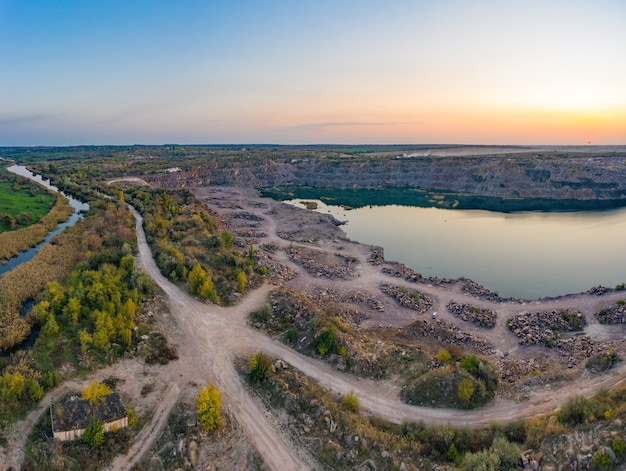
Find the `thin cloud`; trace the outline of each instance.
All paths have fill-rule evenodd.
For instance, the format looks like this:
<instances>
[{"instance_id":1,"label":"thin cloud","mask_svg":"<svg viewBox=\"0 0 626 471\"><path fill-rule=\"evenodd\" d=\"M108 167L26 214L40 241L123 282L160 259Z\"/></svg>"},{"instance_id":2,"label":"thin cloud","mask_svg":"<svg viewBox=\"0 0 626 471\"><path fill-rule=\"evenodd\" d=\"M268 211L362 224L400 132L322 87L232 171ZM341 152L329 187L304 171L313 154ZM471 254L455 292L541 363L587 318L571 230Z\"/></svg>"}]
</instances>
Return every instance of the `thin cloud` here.
<instances>
[{"instance_id":1,"label":"thin cloud","mask_svg":"<svg viewBox=\"0 0 626 471\"><path fill-rule=\"evenodd\" d=\"M288 127L293 128L312 128L335 127L358 126L390 126L410 124L423 124L420 122L371 122L349 121L331 121L327 122L307 123Z\"/></svg>"},{"instance_id":2,"label":"thin cloud","mask_svg":"<svg viewBox=\"0 0 626 471\"><path fill-rule=\"evenodd\" d=\"M39 115L17 116L0 117L0 126L9 126L17 124L27 123L32 122L41 121L49 119L52 116L48 115L41 114Z\"/></svg>"}]
</instances>

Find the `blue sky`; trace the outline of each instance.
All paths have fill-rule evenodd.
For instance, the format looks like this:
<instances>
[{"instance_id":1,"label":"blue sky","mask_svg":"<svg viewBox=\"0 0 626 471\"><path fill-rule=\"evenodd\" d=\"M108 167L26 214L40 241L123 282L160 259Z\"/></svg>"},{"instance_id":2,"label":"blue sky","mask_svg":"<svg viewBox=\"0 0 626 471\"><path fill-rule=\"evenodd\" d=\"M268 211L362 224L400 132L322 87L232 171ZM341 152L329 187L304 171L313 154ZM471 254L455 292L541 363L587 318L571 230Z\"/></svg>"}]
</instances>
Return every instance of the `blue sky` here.
<instances>
[{"instance_id":1,"label":"blue sky","mask_svg":"<svg viewBox=\"0 0 626 471\"><path fill-rule=\"evenodd\" d=\"M626 144L626 1L450 1L225 1L58 1L0 0L0 146L33 145L203 143L458 143L499 144Z\"/></svg>"}]
</instances>

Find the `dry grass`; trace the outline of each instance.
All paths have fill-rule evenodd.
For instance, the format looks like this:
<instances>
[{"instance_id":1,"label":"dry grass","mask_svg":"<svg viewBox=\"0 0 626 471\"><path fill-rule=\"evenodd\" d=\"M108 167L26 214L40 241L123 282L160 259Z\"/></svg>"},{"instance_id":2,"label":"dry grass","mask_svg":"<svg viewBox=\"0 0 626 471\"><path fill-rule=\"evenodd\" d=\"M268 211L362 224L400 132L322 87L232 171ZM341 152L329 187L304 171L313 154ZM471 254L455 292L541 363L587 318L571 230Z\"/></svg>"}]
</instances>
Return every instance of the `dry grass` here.
<instances>
[{"instance_id":1,"label":"dry grass","mask_svg":"<svg viewBox=\"0 0 626 471\"><path fill-rule=\"evenodd\" d=\"M68 219L74 210L69 204L67 199L61 195L57 195L56 201L50 212L41 218L39 223L26 227L0 234L0 262L5 262L10 258L29 248L34 246L43 240L50 231L54 230L59 223Z\"/></svg>"}]
</instances>

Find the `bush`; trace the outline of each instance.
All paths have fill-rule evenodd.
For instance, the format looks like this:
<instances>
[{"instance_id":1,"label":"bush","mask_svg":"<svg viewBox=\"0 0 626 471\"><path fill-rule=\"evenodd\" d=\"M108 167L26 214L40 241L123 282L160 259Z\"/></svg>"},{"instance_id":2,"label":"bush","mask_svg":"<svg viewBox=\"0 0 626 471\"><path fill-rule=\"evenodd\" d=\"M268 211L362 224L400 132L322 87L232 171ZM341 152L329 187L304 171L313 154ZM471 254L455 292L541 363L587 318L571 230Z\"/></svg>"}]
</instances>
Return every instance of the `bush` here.
<instances>
[{"instance_id":1,"label":"bush","mask_svg":"<svg viewBox=\"0 0 626 471\"><path fill-rule=\"evenodd\" d=\"M344 397L343 403L346 410L353 412L358 413L359 409L359 401L353 390L350 390Z\"/></svg>"},{"instance_id":2,"label":"bush","mask_svg":"<svg viewBox=\"0 0 626 471\"><path fill-rule=\"evenodd\" d=\"M460 383L458 387L458 396L460 400L470 405L473 393L474 395L475 387L474 382L469 379L465 378Z\"/></svg>"},{"instance_id":3,"label":"bush","mask_svg":"<svg viewBox=\"0 0 626 471\"><path fill-rule=\"evenodd\" d=\"M480 361L476 355L472 354L467 354L461 359L460 366L473 376L478 376Z\"/></svg>"},{"instance_id":4,"label":"bush","mask_svg":"<svg viewBox=\"0 0 626 471\"><path fill-rule=\"evenodd\" d=\"M258 384L270 378L273 372L273 366L269 357L264 352L259 352L251 355L249 363L250 372L249 373L250 380L254 383Z\"/></svg>"},{"instance_id":5,"label":"bush","mask_svg":"<svg viewBox=\"0 0 626 471\"><path fill-rule=\"evenodd\" d=\"M452 357L449 351L445 349L441 349L437 354L436 359L441 363L445 365L451 361Z\"/></svg>"},{"instance_id":6,"label":"bush","mask_svg":"<svg viewBox=\"0 0 626 471\"><path fill-rule=\"evenodd\" d=\"M619 458L623 457L626 453L626 442L622 439L619 437L615 437L612 442L611 447L612 449Z\"/></svg>"},{"instance_id":7,"label":"bush","mask_svg":"<svg viewBox=\"0 0 626 471\"><path fill-rule=\"evenodd\" d=\"M82 436L83 442L87 444L90 448L94 449L101 445L104 441L104 423L96 421L91 421L85 430Z\"/></svg>"},{"instance_id":8,"label":"bush","mask_svg":"<svg viewBox=\"0 0 626 471\"><path fill-rule=\"evenodd\" d=\"M569 425L576 425L584 423L589 415L591 407L590 400L581 395L576 395L566 401L561 408L558 417L560 421Z\"/></svg>"},{"instance_id":9,"label":"bush","mask_svg":"<svg viewBox=\"0 0 626 471\"><path fill-rule=\"evenodd\" d=\"M198 421L203 428L208 431L212 431L218 428L222 424L221 409L221 393L215 388L210 383L204 388L200 389L198 396L196 398L196 410Z\"/></svg>"},{"instance_id":10,"label":"bush","mask_svg":"<svg viewBox=\"0 0 626 471\"><path fill-rule=\"evenodd\" d=\"M328 354L339 353L339 346L337 338L336 333L333 327L329 327L324 329L320 335L317 344L317 349L318 353L322 356L326 356Z\"/></svg>"},{"instance_id":11,"label":"bush","mask_svg":"<svg viewBox=\"0 0 626 471\"><path fill-rule=\"evenodd\" d=\"M593 468L591 469L598 470L608 470L612 468L612 462L611 458L609 454L605 452L596 452L592 458L592 462Z\"/></svg>"},{"instance_id":12,"label":"bush","mask_svg":"<svg viewBox=\"0 0 626 471\"><path fill-rule=\"evenodd\" d=\"M289 328L286 332L286 338L289 342L293 342L297 341L298 337L298 330L295 328Z\"/></svg>"}]
</instances>

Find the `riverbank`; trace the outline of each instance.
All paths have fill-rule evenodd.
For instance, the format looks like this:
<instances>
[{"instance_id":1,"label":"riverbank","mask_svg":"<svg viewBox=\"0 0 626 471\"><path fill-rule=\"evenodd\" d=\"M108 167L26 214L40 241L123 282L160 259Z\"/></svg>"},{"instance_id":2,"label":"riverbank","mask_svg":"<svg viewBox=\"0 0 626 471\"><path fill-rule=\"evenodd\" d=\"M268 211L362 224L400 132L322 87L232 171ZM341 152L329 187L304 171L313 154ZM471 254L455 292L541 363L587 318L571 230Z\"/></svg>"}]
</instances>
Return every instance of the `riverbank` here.
<instances>
[{"instance_id":1,"label":"riverbank","mask_svg":"<svg viewBox=\"0 0 626 471\"><path fill-rule=\"evenodd\" d=\"M43 217L39 223L13 231L0 234L0 275L31 259L43 245L47 244L54 236L66 228L75 224L81 218L81 213L89 209L89 205L81 202L70 196L64 194L44 180L39 175L35 175L23 166L12 165L6 169L14 174L34 182L51 192L55 193L57 197L54 207Z\"/></svg>"}]
</instances>

